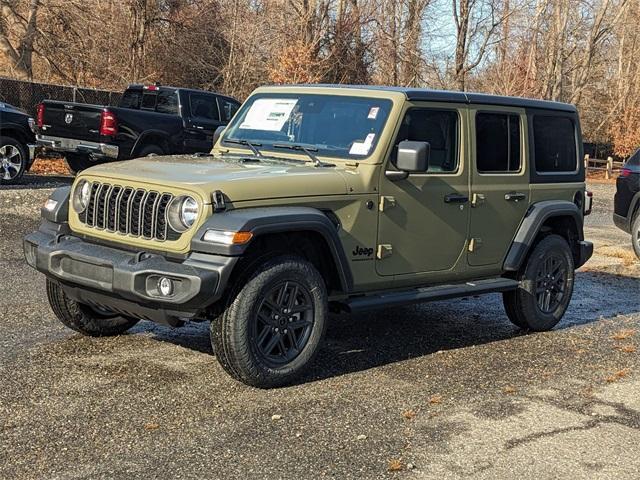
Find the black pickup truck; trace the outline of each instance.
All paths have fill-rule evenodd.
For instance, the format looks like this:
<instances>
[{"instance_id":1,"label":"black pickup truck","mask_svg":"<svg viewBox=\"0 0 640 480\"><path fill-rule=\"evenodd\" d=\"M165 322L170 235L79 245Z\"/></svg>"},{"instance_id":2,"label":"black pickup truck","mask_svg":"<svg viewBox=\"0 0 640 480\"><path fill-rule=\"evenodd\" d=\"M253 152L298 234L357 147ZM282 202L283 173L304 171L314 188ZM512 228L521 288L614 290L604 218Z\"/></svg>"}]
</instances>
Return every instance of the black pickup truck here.
<instances>
[{"instance_id":1,"label":"black pickup truck","mask_svg":"<svg viewBox=\"0 0 640 480\"><path fill-rule=\"evenodd\" d=\"M203 152L207 152L213 147L213 134L219 126L226 125L240 105L237 100L216 93L157 85L131 85L125 90L117 107L105 106L50 100L43 101L37 108L37 144L47 151L58 152L64 155L71 170L76 172L98 163L153 155Z\"/></svg>"},{"instance_id":2,"label":"black pickup truck","mask_svg":"<svg viewBox=\"0 0 640 480\"><path fill-rule=\"evenodd\" d=\"M25 172L29 170L34 160L35 145L34 126L34 121L28 114L8 104L0 102L0 184L9 184L17 182Z\"/></svg>"}]
</instances>

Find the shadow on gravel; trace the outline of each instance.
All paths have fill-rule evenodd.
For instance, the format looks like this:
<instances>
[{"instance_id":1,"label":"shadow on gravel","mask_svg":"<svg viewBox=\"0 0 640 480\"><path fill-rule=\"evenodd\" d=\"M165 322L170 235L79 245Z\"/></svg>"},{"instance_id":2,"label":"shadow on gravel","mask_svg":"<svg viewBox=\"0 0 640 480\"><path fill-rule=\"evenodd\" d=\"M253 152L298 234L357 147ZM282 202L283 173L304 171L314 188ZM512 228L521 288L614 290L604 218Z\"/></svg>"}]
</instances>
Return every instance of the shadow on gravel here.
<instances>
[{"instance_id":1,"label":"shadow on gravel","mask_svg":"<svg viewBox=\"0 0 640 480\"><path fill-rule=\"evenodd\" d=\"M357 315L331 315L324 345L312 370L300 383L308 382L378 367L442 351L480 345L522 336L527 334L510 323L504 312L500 295L495 294L481 297L472 297L383 310ZM579 272L572 302L568 311L556 330L587 324L619 315L625 315L640 312L640 279L601 272ZM157 340L168 342L203 353L212 353L209 337L209 324L192 324L177 330L145 323L135 331L150 331Z\"/></svg>"},{"instance_id":2,"label":"shadow on gravel","mask_svg":"<svg viewBox=\"0 0 640 480\"><path fill-rule=\"evenodd\" d=\"M73 181L73 176L53 175L35 175L27 174L14 184L8 185L0 185L0 190L38 189L42 189L55 188L66 185L70 185Z\"/></svg>"}]
</instances>

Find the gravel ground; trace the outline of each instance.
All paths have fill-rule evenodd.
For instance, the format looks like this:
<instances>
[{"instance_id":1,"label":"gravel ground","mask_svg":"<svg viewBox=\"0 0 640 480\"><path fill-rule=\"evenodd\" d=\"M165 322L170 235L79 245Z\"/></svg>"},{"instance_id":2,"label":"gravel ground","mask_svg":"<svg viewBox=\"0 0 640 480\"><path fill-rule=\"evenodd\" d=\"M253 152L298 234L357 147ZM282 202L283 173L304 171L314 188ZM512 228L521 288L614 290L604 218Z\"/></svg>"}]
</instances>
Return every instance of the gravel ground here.
<instances>
[{"instance_id":1,"label":"gravel ground","mask_svg":"<svg viewBox=\"0 0 640 480\"><path fill-rule=\"evenodd\" d=\"M196 325L174 330L142 321L129 335L107 339L88 339L61 327L47 306L43 278L24 264L20 237L37 227L38 209L54 185L68 183L68 178L27 178L25 188L0 188L0 464L0 478L301 478L508 478L637 479L640 468L640 361L635 349L640 346L640 265L630 258L629 238L611 225L612 185L594 185L595 209L587 224L586 236L596 242L596 256L578 273L573 301L562 323L552 332L524 335L507 321L498 295L427 304L350 317L334 315L317 364L300 385L269 391L256 390L234 382L217 365L208 340L208 325Z\"/></svg>"}]
</instances>

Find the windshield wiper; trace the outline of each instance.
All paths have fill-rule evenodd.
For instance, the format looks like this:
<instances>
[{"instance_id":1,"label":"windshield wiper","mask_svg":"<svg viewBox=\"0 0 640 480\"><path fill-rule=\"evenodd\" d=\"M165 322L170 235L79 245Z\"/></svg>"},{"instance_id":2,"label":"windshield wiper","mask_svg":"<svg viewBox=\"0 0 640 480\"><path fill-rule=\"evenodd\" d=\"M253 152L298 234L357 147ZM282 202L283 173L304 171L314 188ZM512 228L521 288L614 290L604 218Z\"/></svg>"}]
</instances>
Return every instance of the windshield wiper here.
<instances>
[{"instance_id":1,"label":"windshield wiper","mask_svg":"<svg viewBox=\"0 0 640 480\"><path fill-rule=\"evenodd\" d=\"M224 142L234 144L245 146L249 148L256 157L263 157L262 153L255 147L260 147L263 145L260 143L250 142L246 140L224 139Z\"/></svg>"},{"instance_id":2,"label":"windshield wiper","mask_svg":"<svg viewBox=\"0 0 640 480\"><path fill-rule=\"evenodd\" d=\"M320 160L313 152L317 152L319 149L312 147L306 147L300 144L272 144L273 148L278 148L304 152L314 163L315 167L330 167L335 166L334 164L326 163Z\"/></svg>"}]
</instances>

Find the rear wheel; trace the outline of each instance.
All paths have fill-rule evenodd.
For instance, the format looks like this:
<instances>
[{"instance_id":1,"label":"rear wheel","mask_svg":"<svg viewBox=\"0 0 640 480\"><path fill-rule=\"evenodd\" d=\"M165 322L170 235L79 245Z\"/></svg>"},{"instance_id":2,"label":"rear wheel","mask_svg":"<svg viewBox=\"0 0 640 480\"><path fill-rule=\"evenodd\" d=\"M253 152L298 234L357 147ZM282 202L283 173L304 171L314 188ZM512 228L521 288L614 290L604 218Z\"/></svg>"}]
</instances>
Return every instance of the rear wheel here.
<instances>
[{"instance_id":1,"label":"rear wheel","mask_svg":"<svg viewBox=\"0 0 640 480\"><path fill-rule=\"evenodd\" d=\"M12 137L4 136L0 136L0 184L10 184L15 182L21 178L25 171L29 160L27 149L20 141Z\"/></svg>"},{"instance_id":2,"label":"rear wheel","mask_svg":"<svg viewBox=\"0 0 640 480\"><path fill-rule=\"evenodd\" d=\"M153 156L158 155L162 155L164 154L164 150L160 146L151 144L152 145L147 145L142 147L139 152L136 156L139 157Z\"/></svg>"},{"instance_id":3,"label":"rear wheel","mask_svg":"<svg viewBox=\"0 0 640 480\"><path fill-rule=\"evenodd\" d=\"M638 209L635 215L634 221L633 221L631 229L632 239L632 245L636 255L640 260L640 209Z\"/></svg>"},{"instance_id":4,"label":"rear wheel","mask_svg":"<svg viewBox=\"0 0 640 480\"><path fill-rule=\"evenodd\" d=\"M573 255L566 240L558 235L549 235L541 240L535 247L519 274L520 286L517 290L503 293L503 301L507 315L512 322L521 328L537 331L544 331L552 329L561 319L567 308L572 296L575 272L574 267Z\"/></svg>"},{"instance_id":5,"label":"rear wheel","mask_svg":"<svg viewBox=\"0 0 640 480\"><path fill-rule=\"evenodd\" d=\"M118 315L111 312L94 309L86 305L77 302L69 298L58 284L47 279L46 283L48 300L53 311L60 321L69 328L85 335L97 337L104 336L113 336L122 334L139 322L137 319L127 318Z\"/></svg>"},{"instance_id":6,"label":"rear wheel","mask_svg":"<svg viewBox=\"0 0 640 480\"><path fill-rule=\"evenodd\" d=\"M211 322L211 338L213 349L221 365L232 377L249 385L262 388L278 387L289 383L302 374L315 357L325 333L327 320L327 296L324 280L312 264L299 257L282 256L266 261L256 269L232 296L232 300L223 314Z\"/></svg>"},{"instance_id":7,"label":"rear wheel","mask_svg":"<svg viewBox=\"0 0 640 480\"><path fill-rule=\"evenodd\" d=\"M65 156L66 162L72 174L76 174L98 163L91 161L90 156L85 154L71 153L67 153Z\"/></svg>"}]
</instances>

